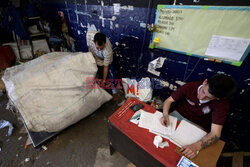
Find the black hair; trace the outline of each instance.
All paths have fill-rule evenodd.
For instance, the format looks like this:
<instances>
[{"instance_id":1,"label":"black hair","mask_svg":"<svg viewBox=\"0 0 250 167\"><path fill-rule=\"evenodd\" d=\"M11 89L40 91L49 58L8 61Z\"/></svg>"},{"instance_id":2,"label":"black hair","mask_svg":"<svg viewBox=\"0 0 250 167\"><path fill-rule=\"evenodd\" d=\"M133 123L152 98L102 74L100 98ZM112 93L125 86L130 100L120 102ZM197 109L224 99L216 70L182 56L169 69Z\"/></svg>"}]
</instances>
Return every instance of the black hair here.
<instances>
[{"instance_id":1,"label":"black hair","mask_svg":"<svg viewBox=\"0 0 250 167\"><path fill-rule=\"evenodd\" d=\"M94 38L94 42L96 45L96 43L100 46L101 46L106 43L106 38L105 34L104 34L100 32L99 32L95 34Z\"/></svg>"},{"instance_id":2,"label":"black hair","mask_svg":"<svg viewBox=\"0 0 250 167\"><path fill-rule=\"evenodd\" d=\"M223 98L231 96L236 90L237 89L236 82L232 77L227 75L221 74L216 74L207 81L209 85L209 93L218 98Z\"/></svg>"}]
</instances>

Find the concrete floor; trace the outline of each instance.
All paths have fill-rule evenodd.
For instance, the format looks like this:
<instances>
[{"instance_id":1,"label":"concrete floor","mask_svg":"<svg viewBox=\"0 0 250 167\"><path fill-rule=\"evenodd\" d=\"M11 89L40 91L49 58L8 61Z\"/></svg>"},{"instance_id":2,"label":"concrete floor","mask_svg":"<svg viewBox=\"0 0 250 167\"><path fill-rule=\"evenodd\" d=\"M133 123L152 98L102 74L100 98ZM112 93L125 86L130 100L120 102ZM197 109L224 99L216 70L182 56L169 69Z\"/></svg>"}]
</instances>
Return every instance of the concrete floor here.
<instances>
[{"instance_id":1,"label":"concrete floor","mask_svg":"<svg viewBox=\"0 0 250 167\"><path fill-rule=\"evenodd\" d=\"M54 137L44 144L47 148L47 150L40 149L36 149L31 145L26 149L24 148L27 137L21 121L17 119L15 115L10 111L5 109L8 101L7 96L0 96L0 120L8 120L13 124L15 129L10 137L7 136L7 128L0 129L0 145L1 149L0 154L0 167L23 167L21 166L29 167L42 167L46 166L57 167L121 167L134 166L127 159L117 152L110 156L108 144L107 121L110 115L119 108L114 100L112 100L104 105L98 110L91 115L77 123L69 127L56 136Z\"/></svg>"}]
</instances>

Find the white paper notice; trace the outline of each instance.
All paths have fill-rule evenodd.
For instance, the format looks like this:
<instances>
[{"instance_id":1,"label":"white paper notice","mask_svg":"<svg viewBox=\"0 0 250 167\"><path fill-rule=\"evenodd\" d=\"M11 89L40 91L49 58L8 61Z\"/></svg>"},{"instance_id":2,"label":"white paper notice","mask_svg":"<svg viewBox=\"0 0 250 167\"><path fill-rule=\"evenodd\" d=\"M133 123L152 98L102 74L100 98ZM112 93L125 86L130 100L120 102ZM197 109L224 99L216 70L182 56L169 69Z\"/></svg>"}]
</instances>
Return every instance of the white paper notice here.
<instances>
[{"instance_id":1,"label":"white paper notice","mask_svg":"<svg viewBox=\"0 0 250 167\"><path fill-rule=\"evenodd\" d=\"M161 68L163 65L166 58L160 57L152 61L148 64L148 70L147 71L157 76L160 76L160 72L156 71L157 68Z\"/></svg>"},{"instance_id":2,"label":"white paper notice","mask_svg":"<svg viewBox=\"0 0 250 167\"><path fill-rule=\"evenodd\" d=\"M114 11L114 15L119 15L120 13L120 3L114 3L113 5Z\"/></svg>"},{"instance_id":3,"label":"white paper notice","mask_svg":"<svg viewBox=\"0 0 250 167\"><path fill-rule=\"evenodd\" d=\"M141 111L140 120L139 119L139 124L138 126L142 128L149 129L150 129L150 128L152 125L153 118L153 114L152 113L144 112L146 111Z\"/></svg>"},{"instance_id":4,"label":"white paper notice","mask_svg":"<svg viewBox=\"0 0 250 167\"><path fill-rule=\"evenodd\" d=\"M246 39L240 38L231 37L223 36L213 35L211 39L205 54L207 56L225 60L234 61L240 61L244 53L249 46L250 40L250 39Z\"/></svg>"}]
</instances>

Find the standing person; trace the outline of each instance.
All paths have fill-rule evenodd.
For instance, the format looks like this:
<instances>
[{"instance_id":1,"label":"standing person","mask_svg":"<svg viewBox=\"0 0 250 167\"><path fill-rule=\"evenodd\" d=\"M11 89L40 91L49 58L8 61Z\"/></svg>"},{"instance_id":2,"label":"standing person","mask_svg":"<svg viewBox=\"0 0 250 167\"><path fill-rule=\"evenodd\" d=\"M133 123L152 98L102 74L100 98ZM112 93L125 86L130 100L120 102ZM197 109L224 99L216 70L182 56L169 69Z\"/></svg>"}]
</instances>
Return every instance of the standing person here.
<instances>
[{"instance_id":1,"label":"standing person","mask_svg":"<svg viewBox=\"0 0 250 167\"><path fill-rule=\"evenodd\" d=\"M161 119L161 123L166 126L170 125L169 124L169 115L176 116L180 120L187 119L193 123L204 128L210 132L200 140L198 142L188 145L182 147L180 151L188 158L193 158L197 156L198 151L214 143L219 140L224 123L229 110L229 100L227 99L236 89L236 84L235 80L231 77L223 74L217 74L210 78L211 79L206 79L202 82L191 82L184 85L171 94L171 96L165 100L163 110L163 116ZM177 110L169 114L170 105L174 102L178 102Z\"/></svg>"},{"instance_id":2,"label":"standing person","mask_svg":"<svg viewBox=\"0 0 250 167\"><path fill-rule=\"evenodd\" d=\"M98 67L98 71L97 74L99 75L99 79L103 79L104 84L105 83L108 76L109 68L110 64L111 64L113 59L113 55L112 46L109 39L102 33L97 31L89 31L86 36L87 44L89 48L89 50L93 55L96 61Z\"/></svg>"}]
</instances>

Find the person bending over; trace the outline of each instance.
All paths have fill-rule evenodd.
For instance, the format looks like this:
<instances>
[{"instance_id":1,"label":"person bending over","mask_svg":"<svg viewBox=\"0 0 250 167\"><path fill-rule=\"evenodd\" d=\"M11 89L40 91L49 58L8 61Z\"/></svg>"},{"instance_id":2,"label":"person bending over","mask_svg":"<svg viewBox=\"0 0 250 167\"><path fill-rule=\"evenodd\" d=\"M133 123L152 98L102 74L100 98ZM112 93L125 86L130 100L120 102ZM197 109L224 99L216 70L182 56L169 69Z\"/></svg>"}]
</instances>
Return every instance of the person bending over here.
<instances>
[{"instance_id":1,"label":"person bending over","mask_svg":"<svg viewBox=\"0 0 250 167\"><path fill-rule=\"evenodd\" d=\"M102 33L97 31L91 31L87 33L86 37L87 43L89 50L93 55L95 59L97 64L98 70L97 74L99 75L99 79L103 79L104 84L105 83L107 78L109 69L109 65L111 64L113 59L113 55L112 46L109 39Z\"/></svg>"}]
</instances>

